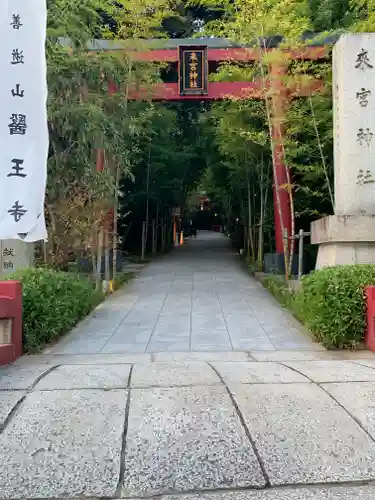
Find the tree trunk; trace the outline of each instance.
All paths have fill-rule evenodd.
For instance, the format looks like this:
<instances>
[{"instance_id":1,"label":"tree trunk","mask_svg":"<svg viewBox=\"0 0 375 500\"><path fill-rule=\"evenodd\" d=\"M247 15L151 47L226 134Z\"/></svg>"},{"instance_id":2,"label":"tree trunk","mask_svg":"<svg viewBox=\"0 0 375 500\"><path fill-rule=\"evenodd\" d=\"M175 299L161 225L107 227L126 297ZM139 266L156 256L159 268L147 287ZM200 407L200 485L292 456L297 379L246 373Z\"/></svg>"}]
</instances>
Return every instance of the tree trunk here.
<instances>
[{"instance_id":1,"label":"tree trunk","mask_svg":"<svg viewBox=\"0 0 375 500\"><path fill-rule=\"evenodd\" d=\"M142 225L142 232L141 251L141 260L144 261L145 257L146 243L147 245L146 236L146 224L143 220Z\"/></svg>"},{"instance_id":2,"label":"tree trunk","mask_svg":"<svg viewBox=\"0 0 375 500\"><path fill-rule=\"evenodd\" d=\"M156 248L155 244L156 240L156 222L154 218L152 221L152 255L155 256L156 252Z\"/></svg>"},{"instance_id":3,"label":"tree trunk","mask_svg":"<svg viewBox=\"0 0 375 500\"><path fill-rule=\"evenodd\" d=\"M97 253L98 244L97 246L98 240L98 235L96 231L93 231L91 241L91 247L90 252L91 256L92 268L92 279L96 281L97 265Z\"/></svg>"},{"instance_id":4,"label":"tree trunk","mask_svg":"<svg viewBox=\"0 0 375 500\"><path fill-rule=\"evenodd\" d=\"M259 269L263 269L264 245L264 223L266 204L268 188L267 184L265 181L264 168L264 164L263 153L261 158L260 173L260 211L259 232L258 251L258 255L257 260Z\"/></svg>"},{"instance_id":5,"label":"tree trunk","mask_svg":"<svg viewBox=\"0 0 375 500\"><path fill-rule=\"evenodd\" d=\"M105 272L106 292L108 291L109 283L111 278L110 267L110 252L109 237L109 233L108 229L105 230L104 239L105 259Z\"/></svg>"},{"instance_id":6,"label":"tree trunk","mask_svg":"<svg viewBox=\"0 0 375 500\"><path fill-rule=\"evenodd\" d=\"M117 244L118 238L117 234L118 228L118 220L119 198L118 194L120 181L120 170L117 165L116 170L115 198L113 218L113 224L112 247L113 254L112 267L112 278L113 282L116 278L117 270Z\"/></svg>"},{"instance_id":7,"label":"tree trunk","mask_svg":"<svg viewBox=\"0 0 375 500\"><path fill-rule=\"evenodd\" d=\"M145 244L145 253L148 239L149 217L149 197L150 175L151 153L151 137L149 142L148 161L147 165L146 184L146 201L145 230L144 238Z\"/></svg>"},{"instance_id":8,"label":"tree trunk","mask_svg":"<svg viewBox=\"0 0 375 500\"><path fill-rule=\"evenodd\" d=\"M98 244L97 255L96 279L96 290L98 291L100 290L101 278L101 268L102 264L103 248L104 233L103 226L101 226L99 234Z\"/></svg>"},{"instance_id":9,"label":"tree trunk","mask_svg":"<svg viewBox=\"0 0 375 500\"><path fill-rule=\"evenodd\" d=\"M154 253L156 256L158 245L158 240L159 222L159 204L157 204L156 220L155 227L155 244Z\"/></svg>"},{"instance_id":10,"label":"tree trunk","mask_svg":"<svg viewBox=\"0 0 375 500\"><path fill-rule=\"evenodd\" d=\"M118 234L117 236L118 228L118 224L119 198L118 194L120 185L120 179L121 173L118 165L116 165L116 171L115 194L114 212L113 221L113 229L112 248L113 252L112 273L112 278L113 282L116 278L117 270L117 252ZM129 98L130 85L131 81L132 69L132 60L129 56L128 63L128 79L126 83L125 92L125 100L124 104L125 110L125 114L127 114Z\"/></svg>"},{"instance_id":11,"label":"tree trunk","mask_svg":"<svg viewBox=\"0 0 375 500\"><path fill-rule=\"evenodd\" d=\"M248 243L248 257L252 259L254 259L255 255L254 248L254 244L252 232L252 217L251 196L251 188L250 184L249 171L247 166L247 187L248 209Z\"/></svg>"},{"instance_id":12,"label":"tree trunk","mask_svg":"<svg viewBox=\"0 0 375 500\"><path fill-rule=\"evenodd\" d=\"M165 235L164 218L165 217L161 218L161 247L162 253L164 253L165 247Z\"/></svg>"}]
</instances>

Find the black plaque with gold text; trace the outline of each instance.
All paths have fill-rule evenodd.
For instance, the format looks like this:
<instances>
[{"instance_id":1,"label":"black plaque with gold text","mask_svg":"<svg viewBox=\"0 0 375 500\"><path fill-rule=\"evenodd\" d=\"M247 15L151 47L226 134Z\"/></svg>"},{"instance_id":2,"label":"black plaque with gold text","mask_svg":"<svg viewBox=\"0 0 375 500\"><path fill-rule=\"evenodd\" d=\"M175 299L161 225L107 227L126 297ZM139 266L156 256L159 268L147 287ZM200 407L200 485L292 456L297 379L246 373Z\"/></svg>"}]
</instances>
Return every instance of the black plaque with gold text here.
<instances>
[{"instance_id":1,"label":"black plaque with gold text","mask_svg":"<svg viewBox=\"0 0 375 500\"><path fill-rule=\"evenodd\" d=\"M179 46L179 77L180 95L204 95L208 93L208 69L207 46Z\"/></svg>"}]
</instances>

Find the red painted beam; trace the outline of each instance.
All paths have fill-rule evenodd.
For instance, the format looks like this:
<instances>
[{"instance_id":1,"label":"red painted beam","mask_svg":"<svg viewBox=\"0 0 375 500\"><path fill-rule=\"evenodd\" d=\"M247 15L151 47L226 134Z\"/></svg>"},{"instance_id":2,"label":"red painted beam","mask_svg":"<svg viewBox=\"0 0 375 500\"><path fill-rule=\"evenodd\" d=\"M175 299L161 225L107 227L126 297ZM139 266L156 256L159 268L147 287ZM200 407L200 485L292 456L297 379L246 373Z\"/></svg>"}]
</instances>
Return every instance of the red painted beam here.
<instances>
[{"instance_id":1,"label":"red painted beam","mask_svg":"<svg viewBox=\"0 0 375 500\"><path fill-rule=\"evenodd\" d=\"M260 53L259 49L247 48L240 48L214 49L208 48L208 61L223 61L242 62L258 60L260 59ZM143 61L156 62L165 62L169 63L178 62L178 50L174 49L160 49L158 50L154 50L134 52L134 59ZM320 47L303 47L299 49L287 50L283 51L288 54L290 59L300 59L317 60L327 57L328 53L328 48L324 46ZM270 52L276 49L270 49L265 52Z\"/></svg>"},{"instance_id":2,"label":"red painted beam","mask_svg":"<svg viewBox=\"0 0 375 500\"><path fill-rule=\"evenodd\" d=\"M258 80L254 82L210 82L208 88L209 91L207 95L180 96L178 83L168 83L157 85L150 89L146 89L135 92L131 92L130 98L134 100L143 99L147 100L150 99L156 101L168 100L175 101L212 100L229 99L233 98L242 99L263 99L265 94L262 82ZM308 85L301 86L297 83L292 86L289 90L290 95L294 97L299 96L307 96L314 92L323 90L323 83L319 80L314 80Z\"/></svg>"}]
</instances>

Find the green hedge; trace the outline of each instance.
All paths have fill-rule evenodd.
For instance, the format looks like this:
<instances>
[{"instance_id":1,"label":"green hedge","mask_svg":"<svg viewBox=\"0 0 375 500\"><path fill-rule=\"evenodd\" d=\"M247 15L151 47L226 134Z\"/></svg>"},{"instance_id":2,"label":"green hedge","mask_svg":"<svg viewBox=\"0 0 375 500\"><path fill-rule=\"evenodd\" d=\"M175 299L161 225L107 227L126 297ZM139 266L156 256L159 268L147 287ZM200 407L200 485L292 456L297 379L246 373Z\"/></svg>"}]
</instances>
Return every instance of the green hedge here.
<instances>
[{"instance_id":1,"label":"green hedge","mask_svg":"<svg viewBox=\"0 0 375 500\"><path fill-rule=\"evenodd\" d=\"M102 301L103 295L95 291L91 281L74 273L67 273L44 268L31 268L18 271L6 278L23 281L23 313L24 351L29 352L36 352L48 343L55 340L74 326L95 307Z\"/></svg>"},{"instance_id":2,"label":"green hedge","mask_svg":"<svg viewBox=\"0 0 375 500\"><path fill-rule=\"evenodd\" d=\"M303 278L303 290L295 297L294 302L303 315L305 324L314 334L316 339L328 347L353 347L363 339L365 328L365 303L364 290L367 285L375 285L375 265L357 265L353 266L339 266L316 271Z\"/></svg>"},{"instance_id":3,"label":"green hedge","mask_svg":"<svg viewBox=\"0 0 375 500\"><path fill-rule=\"evenodd\" d=\"M285 284L274 278L266 278L265 285L280 301L283 305L289 308L293 313L312 333L316 339L328 348L353 348L362 341L365 329L365 303L364 290L367 285L375 285L375 265L355 265L351 266L340 266L321 269L303 277L301 290L296 293L291 293Z\"/></svg>"}]
</instances>

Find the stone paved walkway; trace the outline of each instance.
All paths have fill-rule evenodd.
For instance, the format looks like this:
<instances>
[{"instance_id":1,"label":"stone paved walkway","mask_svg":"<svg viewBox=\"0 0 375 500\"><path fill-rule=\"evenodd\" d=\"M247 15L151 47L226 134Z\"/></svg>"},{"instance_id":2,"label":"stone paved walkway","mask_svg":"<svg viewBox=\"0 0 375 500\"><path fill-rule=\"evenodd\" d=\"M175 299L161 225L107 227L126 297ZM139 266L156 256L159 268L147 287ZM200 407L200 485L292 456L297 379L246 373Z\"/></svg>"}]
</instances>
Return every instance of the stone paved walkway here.
<instances>
[{"instance_id":1,"label":"stone paved walkway","mask_svg":"<svg viewBox=\"0 0 375 500\"><path fill-rule=\"evenodd\" d=\"M182 351L274 350L287 349L318 350L319 346L313 344L290 315L281 309L261 285L248 275L240 264L238 257L230 249L229 240L220 234L200 232L197 239L189 240L187 244L146 267L134 284L99 307L94 314L78 326L73 332L49 352L56 353L112 353Z\"/></svg>"},{"instance_id":2,"label":"stone paved walkway","mask_svg":"<svg viewBox=\"0 0 375 500\"><path fill-rule=\"evenodd\" d=\"M242 271L219 236L198 240L149 266L129 290L112 298L92 317L48 353L20 358L13 366L0 368L0 500L76 499L221 500L373 500L375 496L375 354L368 352L327 352L310 342L291 320L260 287ZM213 244L214 254L209 253L208 244ZM139 349L131 349L133 343L139 344Z\"/></svg>"},{"instance_id":3,"label":"stone paved walkway","mask_svg":"<svg viewBox=\"0 0 375 500\"><path fill-rule=\"evenodd\" d=\"M370 353L347 353L348 360L338 359L341 355L322 352L277 351L280 361L256 361L248 352L184 353L190 361L175 361L182 356L166 352L162 358L147 354L40 355L21 358L14 366L0 369L0 499L161 498L175 500L373 500L375 496L375 399L375 357ZM264 359L273 359L276 353L263 351Z\"/></svg>"}]
</instances>

